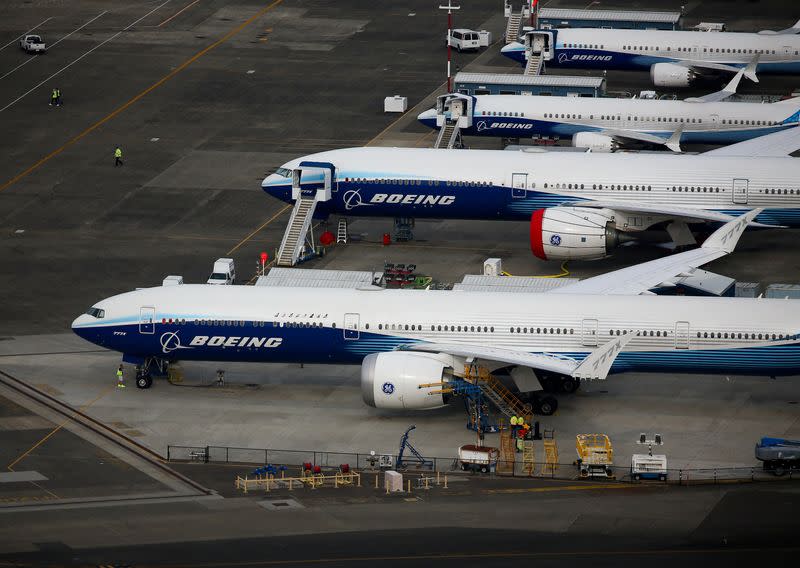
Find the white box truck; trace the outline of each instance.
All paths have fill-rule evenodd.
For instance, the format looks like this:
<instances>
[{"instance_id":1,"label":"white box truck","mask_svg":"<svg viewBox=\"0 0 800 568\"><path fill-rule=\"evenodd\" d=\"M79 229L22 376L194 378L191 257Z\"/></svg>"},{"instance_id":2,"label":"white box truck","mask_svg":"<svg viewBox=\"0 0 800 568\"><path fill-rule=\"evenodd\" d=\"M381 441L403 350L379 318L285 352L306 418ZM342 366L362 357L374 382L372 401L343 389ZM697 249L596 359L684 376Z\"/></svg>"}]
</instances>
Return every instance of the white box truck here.
<instances>
[{"instance_id":1,"label":"white box truck","mask_svg":"<svg viewBox=\"0 0 800 568\"><path fill-rule=\"evenodd\" d=\"M234 260L230 258L219 258L214 263L212 273L207 281L207 284L218 285L229 285L234 283L235 279L235 267Z\"/></svg>"}]
</instances>

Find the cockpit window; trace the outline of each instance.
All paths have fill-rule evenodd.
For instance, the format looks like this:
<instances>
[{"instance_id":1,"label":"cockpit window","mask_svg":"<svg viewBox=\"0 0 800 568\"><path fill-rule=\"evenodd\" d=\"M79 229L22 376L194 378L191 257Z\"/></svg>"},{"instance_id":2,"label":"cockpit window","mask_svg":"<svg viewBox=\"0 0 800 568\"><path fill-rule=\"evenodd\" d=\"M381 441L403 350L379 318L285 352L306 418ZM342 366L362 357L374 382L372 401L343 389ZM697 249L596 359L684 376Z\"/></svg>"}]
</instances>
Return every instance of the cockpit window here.
<instances>
[{"instance_id":1,"label":"cockpit window","mask_svg":"<svg viewBox=\"0 0 800 568\"><path fill-rule=\"evenodd\" d=\"M210 277L210 279L221 280L227 280L227 275L223 273L212 273Z\"/></svg>"},{"instance_id":2,"label":"cockpit window","mask_svg":"<svg viewBox=\"0 0 800 568\"><path fill-rule=\"evenodd\" d=\"M105 310L94 307L91 307L86 313L89 315L98 319L101 319L105 317Z\"/></svg>"},{"instance_id":3,"label":"cockpit window","mask_svg":"<svg viewBox=\"0 0 800 568\"><path fill-rule=\"evenodd\" d=\"M276 170L276 174L286 178L290 178L292 175L292 171L286 168L281 167Z\"/></svg>"}]
</instances>

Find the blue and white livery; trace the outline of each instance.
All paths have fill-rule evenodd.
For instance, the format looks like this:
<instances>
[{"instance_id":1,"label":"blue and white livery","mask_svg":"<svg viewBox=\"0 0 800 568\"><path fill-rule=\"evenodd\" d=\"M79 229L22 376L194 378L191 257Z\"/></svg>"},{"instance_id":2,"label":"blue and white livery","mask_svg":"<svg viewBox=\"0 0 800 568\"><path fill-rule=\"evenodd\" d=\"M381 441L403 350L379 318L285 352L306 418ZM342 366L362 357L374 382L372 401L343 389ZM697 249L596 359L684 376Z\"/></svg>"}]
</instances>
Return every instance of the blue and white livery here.
<instances>
[{"instance_id":1,"label":"blue and white livery","mask_svg":"<svg viewBox=\"0 0 800 568\"><path fill-rule=\"evenodd\" d=\"M570 69L613 69L650 71L654 85L665 87L686 87L697 77L736 72L757 58L757 72L772 74L800 74L800 36L796 35L797 29L791 28L791 33L706 33L690 31L653 30L585 29L532 30L525 35L523 43L515 42L502 47L503 54L526 66L531 58L537 63L541 60L546 67ZM757 80L753 74L748 74L748 79Z\"/></svg>"},{"instance_id":2,"label":"blue and white livery","mask_svg":"<svg viewBox=\"0 0 800 568\"><path fill-rule=\"evenodd\" d=\"M689 225L724 223L754 207L765 208L756 221L761 226L800 226L800 161L787 156L800 147L800 129L791 129L697 155L662 153L620 153L465 150L366 147L328 151L292 160L264 179L261 188L270 195L290 203L304 196L316 199L316 216L331 215L467 219L531 220L531 247L536 256L551 259L594 259L606 257L623 238L650 229L665 229L676 244L687 245L695 242ZM550 240L553 233L562 237L557 245Z\"/></svg>"},{"instance_id":3,"label":"blue and white livery","mask_svg":"<svg viewBox=\"0 0 800 568\"><path fill-rule=\"evenodd\" d=\"M102 300L72 322L73 331L88 341L123 354L124 361L138 365L137 385L144 388L151 386L151 370L179 360L360 364L364 400L370 405L385 408L422 409L440 407L447 402L435 384L465 373L465 365L475 363L493 370L508 369L521 392L539 392L547 384L561 383L564 390L573 390L578 379L605 379L608 374L630 371L772 375L800 374L800 302L760 299L651 296L647 290L731 252L757 209L719 228L700 248L584 280L541 294L419 290L293 288L289 287L182 285L141 289Z\"/></svg>"},{"instance_id":4,"label":"blue and white livery","mask_svg":"<svg viewBox=\"0 0 800 568\"><path fill-rule=\"evenodd\" d=\"M734 92L742 74L741 70L724 90L701 97L680 101L676 100L500 95L469 96L455 93L439 97L436 108L424 111L418 117L419 121L432 128L458 123L463 135L521 138L551 137L572 139L573 146L600 151L612 151L634 142L667 146L672 151L680 151L680 143L731 144L800 125L800 97L769 104L742 102L738 103L720 102Z\"/></svg>"}]
</instances>

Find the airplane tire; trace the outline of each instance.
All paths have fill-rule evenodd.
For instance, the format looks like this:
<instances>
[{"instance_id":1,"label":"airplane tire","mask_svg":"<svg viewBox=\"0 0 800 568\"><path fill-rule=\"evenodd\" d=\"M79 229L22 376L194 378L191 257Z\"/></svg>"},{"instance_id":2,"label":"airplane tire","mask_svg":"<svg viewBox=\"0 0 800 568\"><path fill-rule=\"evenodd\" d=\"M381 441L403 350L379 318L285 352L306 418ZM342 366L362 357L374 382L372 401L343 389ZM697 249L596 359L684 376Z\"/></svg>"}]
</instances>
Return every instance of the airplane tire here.
<instances>
[{"instance_id":1,"label":"airplane tire","mask_svg":"<svg viewBox=\"0 0 800 568\"><path fill-rule=\"evenodd\" d=\"M141 375L137 377L136 382L137 387L141 389L149 389L152 385L152 377L149 375Z\"/></svg>"},{"instance_id":2,"label":"airplane tire","mask_svg":"<svg viewBox=\"0 0 800 568\"><path fill-rule=\"evenodd\" d=\"M578 387L579 382L575 379L571 377L564 377L561 381L560 386L560 390L565 393L570 394L576 391Z\"/></svg>"},{"instance_id":3,"label":"airplane tire","mask_svg":"<svg viewBox=\"0 0 800 568\"><path fill-rule=\"evenodd\" d=\"M544 416L549 416L553 414L557 409L558 405L557 399L553 397L549 396L545 396L538 401L537 406L537 414Z\"/></svg>"}]
</instances>

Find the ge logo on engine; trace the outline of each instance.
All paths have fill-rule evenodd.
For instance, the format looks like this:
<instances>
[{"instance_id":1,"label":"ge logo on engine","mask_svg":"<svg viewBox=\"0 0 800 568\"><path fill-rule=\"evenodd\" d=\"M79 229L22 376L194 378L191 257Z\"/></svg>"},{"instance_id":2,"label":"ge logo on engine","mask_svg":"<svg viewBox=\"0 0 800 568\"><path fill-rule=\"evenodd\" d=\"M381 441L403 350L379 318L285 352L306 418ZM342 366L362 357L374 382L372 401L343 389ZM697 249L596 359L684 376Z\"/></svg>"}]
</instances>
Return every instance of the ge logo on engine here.
<instances>
[{"instance_id":1,"label":"ge logo on engine","mask_svg":"<svg viewBox=\"0 0 800 568\"><path fill-rule=\"evenodd\" d=\"M550 244L554 246L558 246L560 245L562 240L560 236L561 235L552 235L550 238Z\"/></svg>"},{"instance_id":2,"label":"ge logo on engine","mask_svg":"<svg viewBox=\"0 0 800 568\"><path fill-rule=\"evenodd\" d=\"M384 394L389 395L393 394L393 393L395 389L394 385L391 383L387 382L382 385L382 390Z\"/></svg>"}]
</instances>

